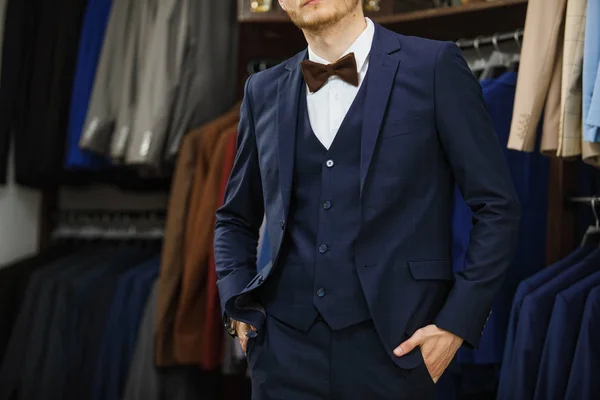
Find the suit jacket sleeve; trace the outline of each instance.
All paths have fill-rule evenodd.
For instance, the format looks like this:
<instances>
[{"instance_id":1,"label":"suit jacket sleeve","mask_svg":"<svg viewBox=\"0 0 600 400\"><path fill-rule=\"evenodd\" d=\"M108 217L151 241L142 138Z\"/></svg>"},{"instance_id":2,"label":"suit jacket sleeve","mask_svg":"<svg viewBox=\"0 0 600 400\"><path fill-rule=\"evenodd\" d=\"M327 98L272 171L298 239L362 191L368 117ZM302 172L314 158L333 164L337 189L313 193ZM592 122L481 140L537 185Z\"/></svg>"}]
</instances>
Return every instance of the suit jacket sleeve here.
<instances>
[{"instance_id":1,"label":"suit jacket sleeve","mask_svg":"<svg viewBox=\"0 0 600 400\"><path fill-rule=\"evenodd\" d=\"M232 301L247 285L257 273L256 258L260 227L262 223L264 211L262 185L259 166L251 103L251 77L246 83L243 103L241 107L237 144L237 153L226 190L224 205L217 211L214 244L215 262L218 280L217 284L221 300L221 308L224 312L233 317L236 312Z\"/></svg>"},{"instance_id":2,"label":"suit jacket sleeve","mask_svg":"<svg viewBox=\"0 0 600 400\"><path fill-rule=\"evenodd\" d=\"M456 274L455 284L445 304L435 320L436 325L457 335L465 340L466 344L476 347L489 314L493 298L501 286L506 270L511 263L515 248L520 209L515 191L500 147L494 132L492 122L487 112L480 86L465 61L459 48L452 43L444 43L439 49L436 61L434 77L435 115L439 138L459 189L474 214L470 243L466 253L464 270Z\"/></svg>"}]
</instances>

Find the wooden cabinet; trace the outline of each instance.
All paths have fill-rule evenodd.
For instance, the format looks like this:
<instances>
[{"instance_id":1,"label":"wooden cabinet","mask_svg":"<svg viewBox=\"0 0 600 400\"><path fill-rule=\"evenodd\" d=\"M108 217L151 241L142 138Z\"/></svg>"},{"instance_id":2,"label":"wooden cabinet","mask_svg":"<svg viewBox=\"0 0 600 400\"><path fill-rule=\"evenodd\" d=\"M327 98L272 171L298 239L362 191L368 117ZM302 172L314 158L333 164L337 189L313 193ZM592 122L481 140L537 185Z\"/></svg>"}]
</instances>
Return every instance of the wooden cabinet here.
<instances>
[{"instance_id":1,"label":"wooden cabinet","mask_svg":"<svg viewBox=\"0 0 600 400\"><path fill-rule=\"evenodd\" d=\"M289 22L289 18L279 5L278 0L238 0L238 21L243 22ZM394 8L395 0L362 0L366 15L373 18L378 16L389 15L394 12ZM412 3L430 2L432 0L413 0Z\"/></svg>"},{"instance_id":2,"label":"wooden cabinet","mask_svg":"<svg viewBox=\"0 0 600 400\"><path fill-rule=\"evenodd\" d=\"M527 5L527 0L496 0L480 2L472 2L461 6L445 7L434 7L434 0L378 0L377 7L365 13L377 22L394 31L408 35L413 35L443 40L456 40L462 38L470 38L480 35L490 35L494 33L523 28ZM261 0L238 0L238 19L242 25L260 25L260 29L276 35L281 34L296 36L300 33L292 24L286 13L281 9L277 0L272 0L271 7L268 11L250 11L259 8ZM372 8L375 0L362 0L367 6Z\"/></svg>"},{"instance_id":3,"label":"wooden cabinet","mask_svg":"<svg viewBox=\"0 0 600 400\"><path fill-rule=\"evenodd\" d=\"M514 11L513 6L525 8L527 0L492 0L484 1L462 0L463 6L441 6L450 2L439 0L361 0L367 16L381 22L388 22L414 20L420 21L436 15L459 15L465 13L485 12L492 10L500 10L506 8L509 13ZM238 21L245 23L260 23L267 22L290 23L290 19L280 6L278 0L238 0ZM498 15L496 19L502 19L505 15Z\"/></svg>"}]
</instances>

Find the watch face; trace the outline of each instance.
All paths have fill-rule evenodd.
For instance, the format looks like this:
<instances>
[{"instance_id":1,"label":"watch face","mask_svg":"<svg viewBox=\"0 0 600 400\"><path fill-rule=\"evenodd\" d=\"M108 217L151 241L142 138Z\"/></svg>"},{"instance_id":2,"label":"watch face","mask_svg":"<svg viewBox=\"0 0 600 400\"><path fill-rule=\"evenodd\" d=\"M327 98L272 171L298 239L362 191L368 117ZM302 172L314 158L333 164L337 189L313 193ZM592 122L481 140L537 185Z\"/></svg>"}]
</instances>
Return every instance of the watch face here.
<instances>
[{"instance_id":1,"label":"watch face","mask_svg":"<svg viewBox=\"0 0 600 400\"><path fill-rule=\"evenodd\" d=\"M226 318L225 323L225 327L227 332L231 335L236 335L236 332L235 327L232 320L230 318Z\"/></svg>"}]
</instances>

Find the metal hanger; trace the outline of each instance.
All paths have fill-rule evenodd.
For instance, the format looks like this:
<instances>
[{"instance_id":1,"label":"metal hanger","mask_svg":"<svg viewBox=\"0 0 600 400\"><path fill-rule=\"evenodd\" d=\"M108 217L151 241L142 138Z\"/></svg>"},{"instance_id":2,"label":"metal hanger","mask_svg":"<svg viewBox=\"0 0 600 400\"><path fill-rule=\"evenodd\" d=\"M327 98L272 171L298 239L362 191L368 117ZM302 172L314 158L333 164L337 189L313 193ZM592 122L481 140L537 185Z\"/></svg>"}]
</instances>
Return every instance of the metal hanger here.
<instances>
[{"instance_id":1,"label":"metal hanger","mask_svg":"<svg viewBox=\"0 0 600 400\"><path fill-rule=\"evenodd\" d=\"M596 203L599 199L596 197L591 198L591 204L592 210L595 220L595 225L589 226L584 236L582 241L581 246L600 246L600 220L597 213L596 208Z\"/></svg>"},{"instance_id":2,"label":"metal hanger","mask_svg":"<svg viewBox=\"0 0 600 400\"><path fill-rule=\"evenodd\" d=\"M474 40L473 45L475 51L477 55L477 58L473 64L471 70L478 78L484 70L486 65L487 60L483 56L480 50L480 44L481 36L477 36Z\"/></svg>"},{"instance_id":3,"label":"metal hanger","mask_svg":"<svg viewBox=\"0 0 600 400\"><path fill-rule=\"evenodd\" d=\"M520 58L521 44L519 38L519 36L523 34L523 30L516 30L514 33L513 38L518 49L518 52L514 54L513 55L509 65L508 70L510 72L518 72L519 67L520 63Z\"/></svg>"},{"instance_id":4,"label":"metal hanger","mask_svg":"<svg viewBox=\"0 0 600 400\"><path fill-rule=\"evenodd\" d=\"M498 34L496 33L492 38L492 43L494 47L494 50L491 55L488 59L485 67L482 73L479 78L480 80L498 77L508 70L512 57L511 55L501 50L498 44Z\"/></svg>"}]
</instances>

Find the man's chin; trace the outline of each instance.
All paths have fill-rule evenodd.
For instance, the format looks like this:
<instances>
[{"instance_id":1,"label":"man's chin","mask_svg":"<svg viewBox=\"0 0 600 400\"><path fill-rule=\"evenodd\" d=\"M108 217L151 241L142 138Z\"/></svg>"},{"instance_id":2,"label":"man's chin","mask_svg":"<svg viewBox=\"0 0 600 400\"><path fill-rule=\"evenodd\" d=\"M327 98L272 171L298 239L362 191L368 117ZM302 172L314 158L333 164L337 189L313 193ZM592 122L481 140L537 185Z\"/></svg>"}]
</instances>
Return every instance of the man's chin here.
<instances>
[{"instance_id":1,"label":"man's chin","mask_svg":"<svg viewBox=\"0 0 600 400\"><path fill-rule=\"evenodd\" d=\"M320 30L326 28L331 25L337 20L334 15L324 15L323 13L315 12L310 15L305 15L293 17L292 18L293 23L300 29L315 30Z\"/></svg>"}]
</instances>

